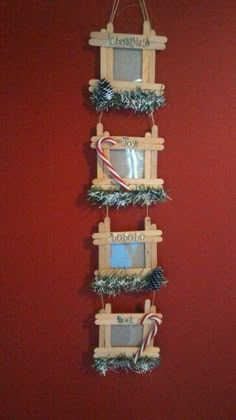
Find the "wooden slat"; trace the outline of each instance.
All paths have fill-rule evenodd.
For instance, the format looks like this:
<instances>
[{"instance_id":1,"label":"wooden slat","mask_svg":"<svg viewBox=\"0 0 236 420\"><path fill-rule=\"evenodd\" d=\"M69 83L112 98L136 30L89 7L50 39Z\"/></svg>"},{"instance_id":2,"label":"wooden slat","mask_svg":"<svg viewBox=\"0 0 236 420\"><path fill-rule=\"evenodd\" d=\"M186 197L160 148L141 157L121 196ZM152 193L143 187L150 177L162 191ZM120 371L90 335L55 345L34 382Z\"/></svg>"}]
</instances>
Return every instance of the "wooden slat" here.
<instances>
[{"instance_id":1,"label":"wooden slat","mask_svg":"<svg viewBox=\"0 0 236 420\"><path fill-rule=\"evenodd\" d=\"M143 338L145 338L149 331L152 324L152 322L145 322L143 326ZM144 308L144 312L145 314L150 312L151 304L151 303L150 299L146 299L145 302ZM147 223L148 225L148 221L147 219ZM148 219L150 218L145 218Z\"/></svg>"},{"instance_id":2,"label":"wooden slat","mask_svg":"<svg viewBox=\"0 0 236 420\"><path fill-rule=\"evenodd\" d=\"M155 83L156 65L156 51L154 50L148 50L148 64L149 62L148 71L148 82L151 83Z\"/></svg>"},{"instance_id":3,"label":"wooden slat","mask_svg":"<svg viewBox=\"0 0 236 420\"><path fill-rule=\"evenodd\" d=\"M107 66L108 68L107 59L107 52L108 52L107 48L101 47L100 50L100 76L101 80L103 78L108 79Z\"/></svg>"},{"instance_id":4,"label":"wooden slat","mask_svg":"<svg viewBox=\"0 0 236 420\"><path fill-rule=\"evenodd\" d=\"M158 137L152 137L151 133L145 133L149 135L144 137L140 137L122 136L117 136L111 135L112 138L116 140L117 143L122 144L123 144L125 147L124 138L133 143L136 145L137 143L142 144L146 144L151 145L153 144L157 145L161 145L165 142L164 138ZM104 135L103 130L99 135L91 137L91 143L95 143ZM109 146L110 145L106 145L108 148ZM102 147L106 146L102 145Z\"/></svg>"},{"instance_id":5,"label":"wooden slat","mask_svg":"<svg viewBox=\"0 0 236 420\"><path fill-rule=\"evenodd\" d=\"M142 49L142 82L146 83L149 82L149 50L144 49L143 51Z\"/></svg>"},{"instance_id":6,"label":"wooden slat","mask_svg":"<svg viewBox=\"0 0 236 420\"><path fill-rule=\"evenodd\" d=\"M103 130L104 132L103 128L103 124L101 123L97 123L96 128L96 132L97 134L96 138L99 138L103 136Z\"/></svg>"},{"instance_id":7,"label":"wooden slat","mask_svg":"<svg viewBox=\"0 0 236 420\"><path fill-rule=\"evenodd\" d=\"M112 87L115 91L121 91L125 90L134 89L137 87L139 87L144 90L151 90L155 91L157 95L161 95L163 94L165 89L165 85L164 84L156 83L148 83L124 81L114 81L112 76L111 80L110 78L109 80ZM98 79L91 79L89 82L90 88L89 86L89 90L91 93L96 85L97 85ZM112 71L109 72L112 73Z\"/></svg>"},{"instance_id":8,"label":"wooden slat","mask_svg":"<svg viewBox=\"0 0 236 420\"><path fill-rule=\"evenodd\" d=\"M105 269L109 269L110 265L110 245L108 244L102 244L99 246L98 257L98 266L99 270ZM110 229L110 220L107 216L104 220L104 222L100 222L98 226L98 234L103 235L109 235Z\"/></svg>"},{"instance_id":9,"label":"wooden slat","mask_svg":"<svg viewBox=\"0 0 236 420\"><path fill-rule=\"evenodd\" d=\"M147 222L146 221L146 220L151 218L147 217L146 216L145 221L145 230L135 231L126 231L118 232L102 231L96 232L92 234L92 238L95 239L110 239L111 237L113 243L119 242L119 240L116 236L121 236L125 238L124 241L125 242L133 241L135 237L136 241L144 242L142 241L144 240L137 238L142 235L146 238L162 235L162 231L160 230L151 230L151 227L150 227L146 229L146 226L151 226L151 224ZM128 236L132 237L132 239L128 239Z\"/></svg>"},{"instance_id":10,"label":"wooden slat","mask_svg":"<svg viewBox=\"0 0 236 420\"><path fill-rule=\"evenodd\" d=\"M152 41L147 45L143 46L145 47L137 46L135 44L131 45L125 45L127 44L121 45L110 45L110 44L109 40L105 39L99 39L91 38L89 41L89 45L92 46L103 47L108 49L109 47L110 49L117 48L133 49L150 50L157 50L161 51L166 49L166 47L165 43L158 42ZM145 39L147 38L145 37L144 37Z\"/></svg>"},{"instance_id":11,"label":"wooden slat","mask_svg":"<svg viewBox=\"0 0 236 420\"><path fill-rule=\"evenodd\" d=\"M142 142L142 143L137 144L135 147L130 147L122 145L122 143L118 143L115 145L103 144L102 147L103 150L109 149L116 150L124 150L129 149L136 150L155 151L160 151L164 150L164 146L161 144L152 144L151 142L146 144ZM96 143L94 142L91 143L91 148L96 149Z\"/></svg>"},{"instance_id":12,"label":"wooden slat","mask_svg":"<svg viewBox=\"0 0 236 420\"><path fill-rule=\"evenodd\" d=\"M149 50L145 49L143 49L142 52L142 81L145 82L150 82L149 77L149 58L150 58L149 54ZM148 38L149 39L151 38L149 38L151 27L149 22L148 21L144 21L143 28L143 34L149 37Z\"/></svg>"},{"instance_id":13,"label":"wooden slat","mask_svg":"<svg viewBox=\"0 0 236 420\"><path fill-rule=\"evenodd\" d=\"M110 267L110 245L106 245L104 251L104 256L106 263L106 268ZM104 231L107 233L111 232L110 231L110 226L111 222L109 217L105 217L104 222Z\"/></svg>"},{"instance_id":14,"label":"wooden slat","mask_svg":"<svg viewBox=\"0 0 236 420\"><path fill-rule=\"evenodd\" d=\"M150 261L151 266L153 269L157 267L158 263L157 262L157 247L156 243L152 243L151 246L151 263ZM151 229L156 230L156 224L152 224L151 227Z\"/></svg>"},{"instance_id":15,"label":"wooden slat","mask_svg":"<svg viewBox=\"0 0 236 420\"><path fill-rule=\"evenodd\" d=\"M151 26L149 21L147 20L146 19L143 23L143 35L149 36L151 31Z\"/></svg>"},{"instance_id":16,"label":"wooden slat","mask_svg":"<svg viewBox=\"0 0 236 420\"><path fill-rule=\"evenodd\" d=\"M114 31L114 27L112 22L108 22L107 27L107 32L109 33L113 33Z\"/></svg>"},{"instance_id":17,"label":"wooden slat","mask_svg":"<svg viewBox=\"0 0 236 420\"><path fill-rule=\"evenodd\" d=\"M122 313L115 313L107 314L109 313L100 314L96 314L95 320L95 324L98 325L138 325L140 320L144 315L146 313L151 311L149 310L144 313L139 314L135 313L122 314ZM146 320L143 325L152 325L152 321L148 320ZM125 321L121 323L119 319L121 318L121 317L130 321L126 322ZM162 318L162 314L158 313L158 317Z\"/></svg>"},{"instance_id":18,"label":"wooden slat","mask_svg":"<svg viewBox=\"0 0 236 420\"><path fill-rule=\"evenodd\" d=\"M114 347L112 348L95 348L94 353L94 358L97 358L104 357L109 359L110 358L116 357L122 354L122 355L126 355L128 357L132 356L134 354L138 351L139 347ZM147 356L155 358L155 357L159 357L160 349L159 347L147 347L143 353L142 356Z\"/></svg>"},{"instance_id":19,"label":"wooden slat","mask_svg":"<svg viewBox=\"0 0 236 420\"><path fill-rule=\"evenodd\" d=\"M113 80L113 73L114 53L112 48L108 48L107 51L107 80Z\"/></svg>"},{"instance_id":20,"label":"wooden slat","mask_svg":"<svg viewBox=\"0 0 236 420\"><path fill-rule=\"evenodd\" d=\"M97 178L102 178L103 176L104 168L104 164L101 158L97 155ZM102 123L98 123L96 127L96 130L97 136L102 137L103 135L103 125Z\"/></svg>"},{"instance_id":21,"label":"wooden slat","mask_svg":"<svg viewBox=\"0 0 236 420\"><path fill-rule=\"evenodd\" d=\"M117 186L115 182L113 183L107 183L107 182L104 177L104 183L102 183L100 182L99 186L104 190L112 190L112 189L116 190ZM150 183L148 183L148 186L152 186L156 188L162 187L164 183L164 181L158 179L157 181L161 181L158 183L155 181L157 180L150 180ZM139 184L134 182L136 181L134 179L131 183L129 179L129 182L128 182L130 190L135 190L137 189L137 185L141 185ZM98 185L95 180L92 181L93 185ZM95 181L94 184L93 181L94 181ZM142 183L141 184L142 186Z\"/></svg>"},{"instance_id":22,"label":"wooden slat","mask_svg":"<svg viewBox=\"0 0 236 420\"><path fill-rule=\"evenodd\" d=\"M124 178L123 179L130 187L138 185L142 185L159 187L163 185L164 181L163 179L138 179L132 178L134 179ZM110 186L114 185L115 181L114 182L113 178L104 178L106 177L98 179L93 179L92 182L94 185L98 185L104 188L105 189L110 187Z\"/></svg>"},{"instance_id":23,"label":"wooden slat","mask_svg":"<svg viewBox=\"0 0 236 420\"><path fill-rule=\"evenodd\" d=\"M148 40L149 38L150 42L167 43L168 39L164 36L156 35L151 34L151 35L147 34L142 35L138 34L131 34L115 33L111 31L110 32L111 34L115 36L130 37L137 37L135 36L141 37L144 39L146 39L148 35ZM108 39L108 32L104 31L101 31L99 32L94 31L90 33L90 37L91 39L106 40Z\"/></svg>"},{"instance_id":24,"label":"wooden slat","mask_svg":"<svg viewBox=\"0 0 236 420\"><path fill-rule=\"evenodd\" d=\"M99 339L98 343L99 347L105 347L105 329L106 327L102 325L100 326L99 327ZM105 311L106 310L102 309L101 308L100 313L104 313Z\"/></svg>"},{"instance_id":25,"label":"wooden slat","mask_svg":"<svg viewBox=\"0 0 236 420\"><path fill-rule=\"evenodd\" d=\"M129 275L136 274L142 277L146 276L151 270L151 267L145 268L136 267L138 268L133 267L135 268L126 268L124 269L120 268L114 269L116 268L103 269L95 270L94 275L96 276L100 274L100 275L104 275L112 273L116 273L123 274L123 273Z\"/></svg>"},{"instance_id":26,"label":"wooden slat","mask_svg":"<svg viewBox=\"0 0 236 420\"><path fill-rule=\"evenodd\" d=\"M145 159L144 174L145 180L148 179L148 180L151 179L151 152L150 150L146 150L145 153Z\"/></svg>"},{"instance_id":27,"label":"wooden slat","mask_svg":"<svg viewBox=\"0 0 236 420\"><path fill-rule=\"evenodd\" d=\"M152 313L156 313L156 306L154 305L152 305L150 309L151 314ZM150 341L149 347L153 347L154 345L154 336Z\"/></svg>"},{"instance_id":28,"label":"wooden slat","mask_svg":"<svg viewBox=\"0 0 236 420\"><path fill-rule=\"evenodd\" d=\"M112 86L115 89L120 90L118 89L125 90L131 88L129 89L134 89L134 87L139 87L145 90L146 89L150 89L155 91L164 90L164 84L153 83L149 83L122 81L112 81ZM156 92L157 94L159 93L157 92Z\"/></svg>"},{"instance_id":29,"label":"wooden slat","mask_svg":"<svg viewBox=\"0 0 236 420\"><path fill-rule=\"evenodd\" d=\"M114 317L110 318L98 318L95 320L95 324L98 325L107 325L105 326L120 325L124 326L133 325L139 325L140 317L140 316L136 318L132 315L138 315L136 314L117 314L120 316L125 316L129 317L132 316L132 322L123 322L122 324L115 319ZM145 322L151 325L151 321L147 321ZM145 314L141 314L142 317ZM106 330L105 332L105 338L106 336ZM107 333L110 334L110 333L111 332ZM144 323L143 325L145 325ZM109 338L109 335L108 336ZM105 339L106 341L106 338Z\"/></svg>"},{"instance_id":30,"label":"wooden slat","mask_svg":"<svg viewBox=\"0 0 236 420\"><path fill-rule=\"evenodd\" d=\"M154 179L156 179L158 175L157 172L157 167L158 153L156 151L152 151L151 154L151 172L150 177ZM153 125L152 128L152 136L158 138L158 129L157 125Z\"/></svg>"},{"instance_id":31,"label":"wooden slat","mask_svg":"<svg viewBox=\"0 0 236 420\"><path fill-rule=\"evenodd\" d=\"M98 249L98 265L99 269L104 269L110 267L107 264L107 262L105 256L105 250L106 246L99 246ZM98 230L100 233L104 232L104 223L102 222L101 221L98 225Z\"/></svg>"},{"instance_id":32,"label":"wooden slat","mask_svg":"<svg viewBox=\"0 0 236 420\"><path fill-rule=\"evenodd\" d=\"M93 241L93 244L96 245L100 246L101 245L115 244L128 243L132 243L136 242L141 243L148 243L146 242L154 243L158 243L162 242L163 238L158 236L156 237L150 237L143 239L145 240L139 241L135 241L117 242L119 241L113 242L111 238L97 239Z\"/></svg>"},{"instance_id":33,"label":"wooden slat","mask_svg":"<svg viewBox=\"0 0 236 420\"><path fill-rule=\"evenodd\" d=\"M151 256L152 244L148 242L146 243L145 244L145 266L146 268L151 266ZM147 231L151 230L151 222L150 217L146 217L145 220L145 231Z\"/></svg>"},{"instance_id":34,"label":"wooden slat","mask_svg":"<svg viewBox=\"0 0 236 420\"><path fill-rule=\"evenodd\" d=\"M152 137L154 138L158 138L158 126L154 124L152 127L151 132ZM163 141L164 143L164 139L162 139Z\"/></svg>"},{"instance_id":35,"label":"wooden slat","mask_svg":"<svg viewBox=\"0 0 236 420\"><path fill-rule=\"evenodd\" d=\"M154 243L152 243L151 248L151 266L153 269L157 267L157 245ZM152 224L151 227L151 229L155 230L156 228L156 224Z\"/></svg>"},{"instance_id":36,"label":"wooden slat","mask_svg":"<svg viewBox=\"0 0 236 420\"><path fill-rule=\"evenodd\" d=\"M110 347L111 345L111 325L106 325L105 328L105 347ZM109 303L108 302L105 306L105 308L106 314L100 314L104 316L109 316L111 313L111 304ZM96 320L95 323L96 325Z\"/></svg>"}]
</instances>

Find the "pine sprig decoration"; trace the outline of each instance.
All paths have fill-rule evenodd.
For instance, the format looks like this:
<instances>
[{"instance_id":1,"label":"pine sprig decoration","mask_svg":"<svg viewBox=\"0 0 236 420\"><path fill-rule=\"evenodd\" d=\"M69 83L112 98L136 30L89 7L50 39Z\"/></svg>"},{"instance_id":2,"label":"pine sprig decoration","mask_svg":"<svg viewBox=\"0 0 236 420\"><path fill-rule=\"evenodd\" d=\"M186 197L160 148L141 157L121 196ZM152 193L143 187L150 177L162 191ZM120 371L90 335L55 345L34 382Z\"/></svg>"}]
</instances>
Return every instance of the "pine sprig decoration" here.
<instances>
[{"instance_id":1,"label":"pine sprig decoration","mask_svg":"<svg viewBox=\"0 0 236 420\"><path fill-rule=\"evenodd\" d=\"M136 274L127 274L125 269L107 274L98 273L95 278L91 285L93 291L97 293L102 295L102 294L114 297L122 293L133 293L149 291L156 291L167 284L167 280L164 276L164 272L161 267L157 267L145 276L142 276L142 273Z\"/></svg>"},{"instance_id":2,"label":"pine sprig decoration","mask_svg":"<svg viewBox=\"0 0 236 420\"><path fill-rule=\"evenodd\" d=\"M137 205L143 206L148 204L148 206L159 203L164 202L169 198L165 190L161 187L156 188L145 186L138 188L134 190L126 191L116 187L104 190L100 187L96 186L92 186L88 191L88 200L92 203L99 205L99 207L126 207L130 205L136 206Z\"/></svg>"},{"instance_id":3,"label":"pine sprig decoration","mask_svg":"<svg viewBox=\"0 0 236 420\"><path fill-rule=\"evenodd\" d=\"M135 373L142 374L149 372L160 365L160 357L155 358L146 356L139 357L136 363L134 361L134 357L132 356L129 357L121 353L119 356L112 358L94 358L93 368L102 375L106 375L109 370L114 371L118 370L131 371Z\"/></svg>"},{"instance_id":4,"label":"pine sprig decoration","mask_svg":"<svg viewBox=\"0 0 236 420\"><path fill-rule=\"evenodd\" d=\"M163 95L157 95L156 91L150 90L144 90L139 87L135 89L129 91L127 90L119 92L115 92L112 87L109 81L105 79L99 80L94 88L90 98L92 103L95 107L98 112L107 111L112 108L116 110L123 109L131 110L142 113L142 112L150 114L155 110L166 105L165 96Z\"/></svg>"}]
</instances>

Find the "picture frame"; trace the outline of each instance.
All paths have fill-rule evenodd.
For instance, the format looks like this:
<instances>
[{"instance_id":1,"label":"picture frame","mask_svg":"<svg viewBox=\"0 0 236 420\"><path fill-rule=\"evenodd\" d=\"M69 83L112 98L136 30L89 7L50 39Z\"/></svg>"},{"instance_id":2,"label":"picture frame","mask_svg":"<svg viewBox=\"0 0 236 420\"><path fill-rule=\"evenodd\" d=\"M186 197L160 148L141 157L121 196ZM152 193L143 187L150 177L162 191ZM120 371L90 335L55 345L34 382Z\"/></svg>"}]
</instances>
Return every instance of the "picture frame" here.
<instances>
[{"instance_id":1,"label":"picture frame","mask_svg":"<svg viewBox=\"0 0 236 420\"><path fill-rule=\"evenodd\" d=\"M116 136L111 137L116 141L116 145L104 144L102 146L102 150L105 156L113 165L122 177L129 188L133 190L141 187L144 188L161 188L165 180L157 178L158 164L158 152L164 150L164 139L158 136L158 127L153 125L150 132L146 132L144 137ZM97 176L92 180L92 185L105 190L118 186L108 171L102 159L97 154ZM91 136L91 148L96 149L97 142L102 137L110 136L109 132L104 130L102 123L98 123L96 127L96 136ZM119 152L117 159L112 159L112 154Z\"/></svg>"},{"instance_id":2,"label":"picture frame","mask_svg":"<svg viewBox=\"0 0 236 420\"><path fill-rule=\"evenodd\" d=\"M126 370L130 369L139 373L148 371L159 365L160 352L160 348L154 345L154 335L150 340L139 359L135 362L135 356L145 338L149 333L152 327L152 321L147 319L140 325L144 316L149 313L157 315L161 321L163 317L162 313L157 313L156 306L152 304L150 300L146 298L144 305L144 313L112 313L112 308L110 303L106 303L105 307L96 314L95 319L95 323L99 328L98 346L94 350L94 366L100 373L105 374L107 370L122 369Z\"/></svg>"},{"instance_id":3,"label":"picture frame","mask_svg":"<svg viewBox=\"0 0 236 420\"><path fill-rule=\"evenodd\" d=\"M144 222L144 230L136 231L115 232L111 231L111 222L109 217L105 217L104 221L98 224L98 232L92 235L94 245L98 246L98 268L94 273L94 279L92 283L93 290L97 293L111 296L115 296L121 293L138 292L142 292L154 290L158 290L168 282L164 277L162 268L158 266L157 249L157 244L162 242L162 231L157 229L156 224L151 222L150 217L145 217Z\"/></svg>"},{"instance_id":4,"label":"picture frame","mask_svg":"<svg viewBox=\"0 0 236 420\"><path fill-rule=\"evenodd\" d=\"M143 26L143 34L124 34L114 32L114 26L110 21L105 29L103 29L99 32L93 32L90 34L89 45L100 47L100 79L106 79L110 84L114 91L129 91L138 87L146 91L150 90L155 91L157 95L163 95L165 87L163 83L155 83L156 63L156 51L160 51L166 49L167 37L156 35L156 31L152 29L149 21L144 21ZM93 79L89 81L89 90L91 93L97 84L98 80Z\"/></svg>"}]
</instances>

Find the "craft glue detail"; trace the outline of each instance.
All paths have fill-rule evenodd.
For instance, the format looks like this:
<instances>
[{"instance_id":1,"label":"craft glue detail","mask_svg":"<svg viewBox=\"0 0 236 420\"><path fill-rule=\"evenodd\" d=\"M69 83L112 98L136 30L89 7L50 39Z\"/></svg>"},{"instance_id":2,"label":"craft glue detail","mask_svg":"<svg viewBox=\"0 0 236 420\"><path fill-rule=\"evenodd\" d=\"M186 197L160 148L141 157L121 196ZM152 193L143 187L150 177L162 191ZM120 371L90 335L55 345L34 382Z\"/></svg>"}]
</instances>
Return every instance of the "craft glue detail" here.
<instances>
[{"instance_id":1,"label":"craft glue detail","mask_svg":"<svg viewBox=\"0 0 236 420\"><path fill-rule=\"evenodd\" d=\"M106 157L102 150L102 144L105 143L109 144L114 145L118 142L112 138L110 137L102 137L97 141L96 148L98 156L101 158L105 165L106 166L113 177L125 190L129 191L130 189L128 185L126 183L119 175Z\"/></svg>"}]
</instances>

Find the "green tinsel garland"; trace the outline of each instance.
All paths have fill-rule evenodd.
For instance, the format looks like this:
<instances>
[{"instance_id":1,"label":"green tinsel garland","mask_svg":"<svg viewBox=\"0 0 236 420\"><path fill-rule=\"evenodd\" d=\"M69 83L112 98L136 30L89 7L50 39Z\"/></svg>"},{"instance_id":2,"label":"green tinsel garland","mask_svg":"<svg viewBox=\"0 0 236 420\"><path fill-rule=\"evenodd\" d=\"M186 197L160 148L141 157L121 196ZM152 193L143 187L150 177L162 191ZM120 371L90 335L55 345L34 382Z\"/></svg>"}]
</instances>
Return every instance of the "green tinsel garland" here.
<instances>
[{"instance_id":1,"label":"green tinsel garland","mask_svg":"<svg viewBox=\"0 0 236 420\"><path fill-rule=\"evenodd\" d=\"M88 191L88 200L93 203L97 204L101 207L106 206L110 207L115 206L118 208L121 207L126 207L130 205L139 205L143 206L146 205L150 205L166 201L167 198L169 198L165 190L161 187L157 188L149 187L141 187L134 190L126 191L116 187L105 190L100 187L92 186Z\"/></svg>"},{"instance_id":2,"label":"green tinsel garland","mask_svg":"<svg viewBox=\"0 0 236 420\"><path fill-rule=\"evenodd\" d=\"M144 112L150 114L155 110L166 105L164 95L157 95L155 91L143 90L139 87L135 89L129 91L127 90L119 92L115 92L112 87L110 83L105 79L100 79L97 83L91 95L91 102L95 105L97 112L107 111L112 108L116 110L122 109L127 109L132 110L136 112Z\"/></svg>"},{"instance_id":3,"label":"green tinsel garland","mask_svg":"<svg viewBox=\"0 0 236 420\"><path fill-rule=\"evenodd\" d=\"M113 358L94 358L94 362L92 366L94 367L96 371L105 376L108 370L115 371L120 369L126 371L130 370L136 373L141 374L149 372L160 365L160 357L155 358L147 356L139 357L136 363L134 361L134 356L128 357L122 354Z\"/></svg>"},{"instance_id":4,"label":"green tinsel garland","mask_svg":"<svg viewBox=\"0 0 236 420\"><path fill-rule=\"evenodd\" d=\"M160 266L151 271L144 277L140 274L132 274L130 275L125 273L125 269L123 269L119 272L112 272L108 274L104 274L98 273L91 285L92 289L97 293L112 296L116 296L121 293L155 291L166 285L168 281L164 276L164 271Z\"/></svg>"}]
</instances>

